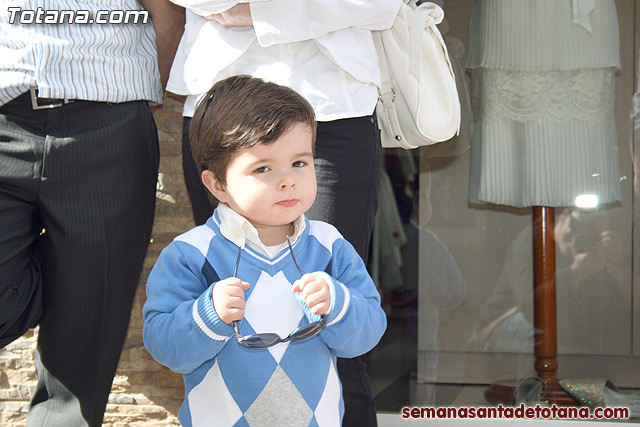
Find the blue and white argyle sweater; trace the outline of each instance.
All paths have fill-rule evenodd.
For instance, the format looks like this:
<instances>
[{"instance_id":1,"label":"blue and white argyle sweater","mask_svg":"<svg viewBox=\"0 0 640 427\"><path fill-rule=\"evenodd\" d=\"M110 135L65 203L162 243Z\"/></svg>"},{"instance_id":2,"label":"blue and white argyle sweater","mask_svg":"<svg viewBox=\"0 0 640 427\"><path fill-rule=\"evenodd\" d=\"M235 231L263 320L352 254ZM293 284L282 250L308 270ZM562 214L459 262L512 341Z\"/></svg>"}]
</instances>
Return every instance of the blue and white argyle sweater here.
<instances>
[{"instance_id":1,"label":"blue and white argyle sweater","mask_svg":"<svg viewBox=\"0 0 640 427\"><path fill-rule=\"evenodd\" d=\"M245 349L237 344L233 327L221 321L214 310L211 298L212 288L219 280L232 276L240 248L220 233L219 217L216 211L207 223L179 236L163 250L148 279L146 302L143 309L145 346L158 362L183 375L185 383L185 400L179 413L179 421L186 426L340 426L344 410L341 388L336 367L336 357L350 358L366 353L377 344L386 328L386 317L380 306L379 295L361 259L351 245L329 224L304 218L306 226L293 245L293 251L304 272L320 272L331 287L332 304L325 329L312 338L301 342L281 343L268 349ZM291 290L293 282L301 277L288 248L271 259L247 246L242 251L237 277L249 283L250 287L245 293L245 318L239 323L241 335L273 331L284 338L298 327L318 319Z\"/></svg>"}]
</instances>

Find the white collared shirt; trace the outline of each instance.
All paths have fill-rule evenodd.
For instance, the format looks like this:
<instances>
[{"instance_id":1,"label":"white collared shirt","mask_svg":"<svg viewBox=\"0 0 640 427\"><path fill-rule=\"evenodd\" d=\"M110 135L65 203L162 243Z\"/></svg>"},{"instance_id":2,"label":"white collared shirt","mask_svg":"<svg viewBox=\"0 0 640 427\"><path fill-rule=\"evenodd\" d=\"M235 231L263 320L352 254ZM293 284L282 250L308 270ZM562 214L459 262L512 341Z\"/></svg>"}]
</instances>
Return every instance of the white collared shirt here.
<instances>
[{"instance_id":1,"label":"white collared shirt","mask_svg":"<svg viewBox=\"0 0 640 427\"><path fill-rule=\"evenodd\" d=\"M282 251L288 247L286 240L279 245L271 246L267 246L263 244L259 237L257 229L244 217L223 203L219 203L217 209L218 215L220 219L220 230L223 236L238 246L242 248L246 245L266 256L272 259ZM291 244L295 243L306 227L303 214L293 222L294 231L293 236L290 236Z\"/></svg>"},{"instance_id":2,"label":"white collared shirt","mask_svg":"<svg viewBox=\"0 0 640 427\"><path fill-rule=\"evenodd\" d=\"M183 113L187 118L192 116L200 96L216 82L232 75L247 74L290 87L305 97L313 107L318 121L326 121L371 115L375 108L381 79L377 54L370 31L390 28L403 0L369 0L365 2L358 0L282 0L254 1L250 3L254 27L228 28L199 16L217 12L235 2L226 0L171 0L175 3L187 7L186 26L172 69L167 89L172 92L188 96Z\"/></svg>"}]
</instances>

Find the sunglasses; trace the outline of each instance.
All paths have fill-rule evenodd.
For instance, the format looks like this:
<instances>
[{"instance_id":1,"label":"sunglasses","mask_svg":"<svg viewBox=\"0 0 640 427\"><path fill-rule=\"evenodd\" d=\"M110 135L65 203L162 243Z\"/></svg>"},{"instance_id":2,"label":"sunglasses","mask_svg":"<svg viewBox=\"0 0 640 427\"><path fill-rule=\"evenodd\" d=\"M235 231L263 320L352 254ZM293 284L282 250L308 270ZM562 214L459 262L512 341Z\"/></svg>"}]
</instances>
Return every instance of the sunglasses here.
<instances>
[{"instance_id":1,"label":"sunglasses","mask_svg":"<svg viewBox=\"0 0 640 427\"><path fill-rule=\"evenodd\" d=\"M280 343L303 341L313 337L325 328L326 324L325 315L321 315L321 320L307 324L296 329L285 338L281 338L277 333L261 333L242 336L239 330L238 321L233 322L237 343L244 348L253 349L266 349ZM290 252L294 262L301 276L305 275L297 260L293 251L289 236L287 236L287 241ZM234 277L237 277L238 268L242 251L240 247L234 271Z\"/></svg>"}]
</instances>

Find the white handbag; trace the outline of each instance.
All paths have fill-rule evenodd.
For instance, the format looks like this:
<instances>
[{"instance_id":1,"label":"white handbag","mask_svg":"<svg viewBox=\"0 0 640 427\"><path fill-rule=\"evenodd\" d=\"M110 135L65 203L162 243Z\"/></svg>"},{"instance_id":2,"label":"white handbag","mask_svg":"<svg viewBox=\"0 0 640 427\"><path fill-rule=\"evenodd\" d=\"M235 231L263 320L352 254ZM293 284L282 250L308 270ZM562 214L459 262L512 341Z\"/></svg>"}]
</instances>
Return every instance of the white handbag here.
<instances>
[{"instance_id":1,"label":"white handbag","mask_svg":"<svg viewBox=\"0 0 640 427\"><path fill-rule=\"evenodd\" d=\"M444 12L438 5L428 2L417 5L413 0L407 4L403 4L391 29L372 32L379 56L382 79L382 85L376 110L383 147L411 149L448 140L458 133L460 126L460 105L455 78L444 41L436 25L443 21Z\"/></svg>"}]
</instances>

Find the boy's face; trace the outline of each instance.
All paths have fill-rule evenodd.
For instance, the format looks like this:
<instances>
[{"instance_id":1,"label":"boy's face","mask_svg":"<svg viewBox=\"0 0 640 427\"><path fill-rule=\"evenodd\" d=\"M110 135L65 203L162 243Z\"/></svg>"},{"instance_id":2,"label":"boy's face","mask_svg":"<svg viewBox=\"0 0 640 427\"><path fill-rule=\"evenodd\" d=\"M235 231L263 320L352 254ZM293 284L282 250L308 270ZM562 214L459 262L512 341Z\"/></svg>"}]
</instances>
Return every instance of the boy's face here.
<instances>
[{"instance_id":1,"label":"boy's face","mask_svg":"<svg viewBox=\"0 0 640 427\"><path fill-rule=\"evenodd\" d=\"M289 227L291 223L310 208L315 199L317 190L312 147L312 131L307 123L295 123L280 138L269 144L259 144L239 152L232 157L227 168L226 185L217 180L210 171L203 171L203 182L218 200L226 204L243 216L258 229L276 227Z\"/></svg>"}]
</instances>

